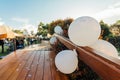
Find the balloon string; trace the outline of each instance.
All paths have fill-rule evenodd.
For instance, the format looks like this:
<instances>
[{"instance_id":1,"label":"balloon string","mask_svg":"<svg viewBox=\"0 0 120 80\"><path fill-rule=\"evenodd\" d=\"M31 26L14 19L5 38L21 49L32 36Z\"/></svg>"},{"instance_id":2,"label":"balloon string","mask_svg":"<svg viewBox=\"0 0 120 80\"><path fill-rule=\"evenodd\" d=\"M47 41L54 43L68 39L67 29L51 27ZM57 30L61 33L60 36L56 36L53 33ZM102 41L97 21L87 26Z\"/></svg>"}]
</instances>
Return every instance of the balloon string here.
<instances>
[{"instance_id":1,"label":"balloon string","mask_svg":"<svg viewBox=\"0 0 120 80\"><path fill-rule=\"evenodd\" d=\"M73 50L76 55L77 56L78 56L77 51L77 47L79 46L75 46L75 48Z\"/></svg>"},{"instance_id":2,"label":"balloon string","mask_svg":"<svg viewBox=\"0 0 120 80\"><path fill-rule=\"evenodd\" d=\"M75 49L76 51L78 46L76 44Z\"/></svg>"}]
</instances>

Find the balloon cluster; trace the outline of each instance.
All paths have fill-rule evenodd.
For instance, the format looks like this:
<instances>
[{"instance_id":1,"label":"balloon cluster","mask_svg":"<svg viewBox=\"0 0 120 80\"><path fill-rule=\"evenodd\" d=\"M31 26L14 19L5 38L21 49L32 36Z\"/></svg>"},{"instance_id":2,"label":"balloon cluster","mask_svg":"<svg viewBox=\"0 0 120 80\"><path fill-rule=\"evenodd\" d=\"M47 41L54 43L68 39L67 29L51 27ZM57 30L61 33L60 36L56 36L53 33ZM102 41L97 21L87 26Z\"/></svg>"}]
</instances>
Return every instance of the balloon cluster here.
<instances>
[{"instance_id":1,"label":"balloon cluster","mask_svg":"<svg viewBox=\"0 0 120 80\"><path fill-rule=\"evenodd\" d=\"M61 27L60 26L56 26L54 29L54 32L57 34L62 35L63 33L63 31ZM55 44L56 41L57 43L57 38L54 36L52 37L51 37L49 42L51 43L49 44L53 44L51 45Z\"/></svg>"},{"instance_id":2,"label":"balloon cluster","mask_svg":"<svg viewBox=\"0 0 120 80\"><path fill-rule=\"evenodd\" d=\"M113 56L114 57L118 57L117 55L117 51L115 47L111 44L109 42L102 40L97 39L99 38L101 32L101 28L100 25L94 18L86 16L82 16L84 17L80 17L73 21L70 25L69 30L68 28L68 33L70 40L74 43L79 46L90 46L90 47L99 51L107 55ZM61 73L69 74L75 71L78 65L77 53L75 51L69 50L65 50L60 52L59 52L55 58L55 64L59 71L63 72ZM56 34L61 34L63 30L62 29L60 26L56 26L54 30ZM51 43L53 43L52 40Z\"/></svg>"},{"instance_id":3,"label":"balloon cluster","mask_svg":"<svg viewBox=\"0 0 120 80\"><path fill-rule=\"evenodd\" d=\"M56 26L54 29L54 32L57 34L62 35L63 33L63 31L61 27L60 26ZM52 37L51 37L49 42L50 42L51 45L53 45L57 42L57 38L54 36Z\"/></svg>"},{"instance_id":4,"label":"balloon cluster","mask_svg":"<svg viewBox=\"0 0 120 80\"><path fill-rule=\"evenodd\" d=\"M88 46L105 54L113 57L117 57L118 59L118 54L117 50L112 44L108 42L103 40L99 40L98 38L99 38L101 32L101 28L99 23L94 18L86 16L82 16L84 17L80 17L75 20L71 23L69 28L68 30L68 34L71 41L79 46Z\"/></svg>"}]
</instances>

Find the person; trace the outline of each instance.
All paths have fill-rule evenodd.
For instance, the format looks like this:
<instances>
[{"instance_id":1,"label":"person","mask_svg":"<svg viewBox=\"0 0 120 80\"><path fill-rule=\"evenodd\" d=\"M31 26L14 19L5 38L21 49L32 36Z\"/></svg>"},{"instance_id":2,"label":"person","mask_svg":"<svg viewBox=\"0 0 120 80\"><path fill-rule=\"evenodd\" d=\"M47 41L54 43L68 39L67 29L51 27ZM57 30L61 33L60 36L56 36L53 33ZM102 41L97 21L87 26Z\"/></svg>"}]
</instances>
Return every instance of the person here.
<instances>
[{"instance_id":1,"label":"person","mask_svg":"<svg viewBox=\"0 0 120 80\"><path fill-rule=\"evenodd\" d=\"M32 45L34 40L32 37L30 40L30 44Z\"/></svg>"},{"instance_id":2,"label":"person","mask_svg":"<svg viewBox=\"0 0 120 80\"><path fill-rule=\"evenodd\" d=\"M2 53L4 53L4 40L0 40L0 44L2 47Z\"/></svg>"},{"instance_id":3,"label":"person","mask_svg":"<svg viewBox=\"0 0 120 80\"><path fill-rule=\"evenodd\" d=\"M24 47L27 46L27 40L28 39L24 38Z\"/></svg>"},{"instance_id":4,"label":"person","mask_svg":"<svg viewBox=\"0 0 120 80\"><path fill-rule=\"evenodd\" d=\"M22 38L19 42L19 48L24 48L24 42Z\"/></svg>"},{"instance_id":5,"label":"person","mask_svg":"<svg viewBox=\"0 0 120 80\"><path fill-rule=\"evenodd\" d=\"M30 38L27 38L27 44L29 47L30 43Z\"/></svg>"},{"instance_id":6,"label":"person","mask_svg":"<svg viewBox=\"0 0 120 80\"><path fill-rule=\"evenodd\" d=\"M10 39L9 44L10 44L9 48L10 46L10 51L15 51L16 49L15 41L14 40L16 39Z\"/></svg>"},{"instance_id":7,"label":"person","mask_svg":"<svg viewBox=\"0 0 120 80\"><path fill-rule=\"evenodd\" d=\"M15 39L16 45L16 49L19 49L19 42L17 38Z\"/></svg>"}]
</instances>

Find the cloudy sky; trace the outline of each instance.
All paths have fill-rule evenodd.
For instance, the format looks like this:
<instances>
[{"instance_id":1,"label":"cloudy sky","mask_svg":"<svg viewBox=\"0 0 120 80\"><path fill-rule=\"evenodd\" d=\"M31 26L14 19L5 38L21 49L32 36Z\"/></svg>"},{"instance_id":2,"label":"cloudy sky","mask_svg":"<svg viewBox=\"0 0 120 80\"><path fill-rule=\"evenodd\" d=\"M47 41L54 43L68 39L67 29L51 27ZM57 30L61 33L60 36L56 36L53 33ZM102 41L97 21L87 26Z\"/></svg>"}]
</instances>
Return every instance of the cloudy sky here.
<instances>
[{"instance_id":1,"label":"cloudy sky","mask_svg":"<svg viewBox=\"0 0 120 80\"><path fill-rule=\"evenodd\" d=\"M25 28L29 28L29 30L31 30L37 28L38 23L42 21L42 22L47 23L48 23L54 20L59 19L64 19L70 17L75 19L82 16L89 16L93 17L99 21L99 20L103 19L105 23L111 24L115 22L115 21L120 19L120 0L0 0L0 25L3 24L5 24L14 28L18 29Z\"/></svg>"}]
</instances>

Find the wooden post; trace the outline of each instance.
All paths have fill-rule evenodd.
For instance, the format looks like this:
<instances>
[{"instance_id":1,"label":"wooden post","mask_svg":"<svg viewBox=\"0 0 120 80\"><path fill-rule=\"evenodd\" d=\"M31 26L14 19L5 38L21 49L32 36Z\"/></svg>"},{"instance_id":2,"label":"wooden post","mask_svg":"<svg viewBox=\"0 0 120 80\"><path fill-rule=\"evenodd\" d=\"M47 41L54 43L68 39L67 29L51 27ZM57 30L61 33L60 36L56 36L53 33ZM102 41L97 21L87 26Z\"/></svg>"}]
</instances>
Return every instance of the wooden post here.
<instances>
[{"instance_id":1,"label":"wooden post","mask_svg":"<svg viewBox=\"0 0 120 80\"><path fill-rule=\"evenodd\" d=\"M17 40L13 39L14 47L14 51L16 51L16 41Z\"/></svg>"}]
</instances>

